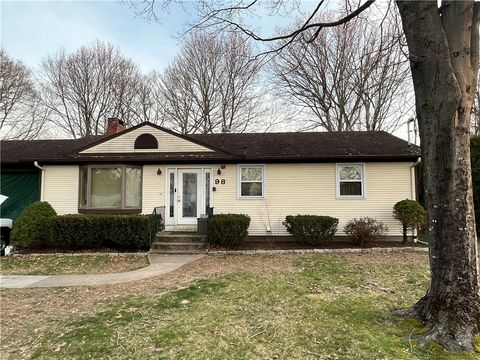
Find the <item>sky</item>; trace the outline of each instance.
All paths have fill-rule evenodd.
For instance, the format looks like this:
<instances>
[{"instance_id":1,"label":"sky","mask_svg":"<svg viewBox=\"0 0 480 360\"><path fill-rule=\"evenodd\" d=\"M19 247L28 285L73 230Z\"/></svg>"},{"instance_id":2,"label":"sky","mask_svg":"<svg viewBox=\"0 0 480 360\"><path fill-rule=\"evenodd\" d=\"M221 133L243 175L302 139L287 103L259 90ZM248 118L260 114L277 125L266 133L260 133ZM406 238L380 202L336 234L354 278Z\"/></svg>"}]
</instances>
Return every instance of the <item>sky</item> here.
<instances>
[{"instance_id":1,"label":"sky","mask_svg":"<svg viewBox=\"0 0 480 360\"><path fill-rule=\"evenodd\" d=\"M69 52L73 51L83 45L93 42L97 39L110 42L119 47L124 54L132 59L145 71L164 68L175 55L178 43L172 36L182 28L184 14L177 14L164 17L161 24L137 17L134 11L125 4L115 1L1 1L1 41L2 45L10 56L21 60L33 68L37 67L43 58L50 54L55 54L59 49L64 48Z\"/></svg>"},{"instance_id":2,"label":"sky","mask_svg":"<svg viewBox=\"0 0 480 360\"><path fill-rule=\"evenodd\" d=\"M54 54L63 47L69 52L73 51L83 45L91 43L97 39L110 42L119 47L122 52L136 62L143 71L162 70L177 53L180 41L176 35L185 30L188 20L193 20L192 14L186 12L179 7L172 7L168 13L159 11L160 22L150 21L137 15L128 3L114 0L88 1L40 1L0 0L1 22L1 43L9 55L22 61L35 70L43 58L50 54ZM267 33L272 32L277 24L287 24L289 20L277 16L272 18L262 17L261 26ZM315 1L306 1L301 6L307 10L314 5ZM258 18L251 21L260 23ZM187 9L192 5L187 2Z\"/></svg>"},{"instance_id":3,"label":"sky","mask_svg":"<svg viewBox=\"0 0 480 360\"><path fill-rule=\"evenodd\" d=\"M182 41L176 36L186 29L188 21L194 21L191 9L193 3L186 0L186 11L179 7L172 7L169 12L159 11L160 21L149 21L143 17L138 16L126 1L110 0L78 0L46 1L0 0L0 45L14 58L21 60L35 72L44 58L49 55L53 55L63 47L67 52L72 52L82 46L98 40L107 41L117 46L123 54L132 59L145 73L154 70L162 71L176 55ZM278 16L268 16L262 15L249 20L249 27L257 30L263 35L272 35L277 27L285 26L291 22L292 17ZM300 10L310 14L318 2L314 0L302 0ZM328 0L323 9L333 9L341 0ZM395 133L406 139L406 126Z\"/></svg>"}]
</instances>

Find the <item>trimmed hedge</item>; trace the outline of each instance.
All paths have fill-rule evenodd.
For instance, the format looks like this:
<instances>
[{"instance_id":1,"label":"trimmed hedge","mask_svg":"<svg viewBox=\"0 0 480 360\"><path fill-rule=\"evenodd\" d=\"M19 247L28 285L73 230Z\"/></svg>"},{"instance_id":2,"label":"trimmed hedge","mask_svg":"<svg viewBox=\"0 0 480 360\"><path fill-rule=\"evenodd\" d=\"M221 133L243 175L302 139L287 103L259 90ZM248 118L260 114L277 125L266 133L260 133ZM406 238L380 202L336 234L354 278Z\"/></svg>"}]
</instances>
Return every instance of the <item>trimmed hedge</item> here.
<instances>
[{"instance_id":1,"label":"trimmed hedge","mask_svg":"<svg viewBox=\"0 0 480 360\"><path fill-rule=\"evenodd\" d=\"M50 239L49 222L52 217L56 216L56 212L48 202L42 202L38 201L29 205L20 215L15 221L11 234L12 245L13 244L20 247L33 248L43 248L51 246Z\"/></svg>"},{"instance_id":2,"label":"trimmed hedge","mask_svg":"<svg viewBox=\"0 0 480 360\"><path fill-rule=\"evenodd\" d=\"M208 220L208 239L211 244L224 246L228 248L240 245L244 242L248 234L248 230L250 223L250 217L242 214L214 214Z\"/></svg>"},{"instance_id":3,"label":"trimmed hedge","mask_svg":"<svg viewBox=\"0 0 480 360\"><path fill-rule=\"evenodd\" d=\"M287 216L283 223L286 227L288 232L292 234L293 238L297 241L311 245L318 245L323 242L332 241L337 230L339 219L329 216L307 215L298 215L294 216Z\"/></svg>"},{"instance_id":4,"label":"trimmed hedge","mask_svg":"<svg viewBox=\"0 0 480 360\"><path fill-rule=\"evenodd\" d=\"M52 244L57 247L71 249L91 249L105 247L123 250L129 250L148 249L156 233L158 223L156 217L149 215L64 215L52 217L50 224Z\"/></svg>"},{"instance_id":5,"label":"trimmed hedge","mask_svg":"<svg viewBox=\"0 0 480 360\"><path fill-rule=\"evenodd\" d=\"M426 212L420 203L414 200L406 199L395 203L393 210L393 214L395 218L401 222L403 230L403 243L407 243L407 232L409 229L414 230L414 229L418 230L425 224L426 220Z\"/></svg>"}]
</instances>

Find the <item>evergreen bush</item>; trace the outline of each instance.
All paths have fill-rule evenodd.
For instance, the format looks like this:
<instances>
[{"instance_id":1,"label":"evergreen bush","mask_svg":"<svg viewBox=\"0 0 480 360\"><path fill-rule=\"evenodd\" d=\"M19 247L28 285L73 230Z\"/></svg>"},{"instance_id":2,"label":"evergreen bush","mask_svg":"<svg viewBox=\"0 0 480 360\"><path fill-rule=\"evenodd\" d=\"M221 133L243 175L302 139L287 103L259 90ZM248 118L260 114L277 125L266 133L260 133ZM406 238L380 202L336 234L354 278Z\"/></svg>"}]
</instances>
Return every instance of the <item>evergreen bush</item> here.
<instances>
[{"instance_id":1,"label":"evergreen bush","mask_svg":"<svg viewBox=\"0 0 480 360\"><path fill-rule=\"evenodd\" d=\"M208 239L211 244L223 246L229 248L240 245L246 240L250 223L250 217L242 214L214 214L208 220Z\"/></svg>"},{"instance_id":2,"label":"evergreen bush","mask_svg":"<svg viewBox=\"0 0 480 360\"><path fill-rule=\"evenodd\" d=\"M149 248L152 241L156 234L158 227L156 218L152 215L76 215L70 215L56 216L51 219L51 240L53 245L59 248L72 249L95 249L104 247L122 250L145 250Z\"/></svg>"},{"instance_id":3,"label":"evergreen bush","mask_svg":"<svg viewBox=\"0 0 480 360\"><path fill-rule=\"evenodd\" d=\"M50 232L49 227L51 218L56 216L56 212L48 202L37 201L29 205L14 222L11 237L12 244L16 246L28 248L44 248L50 246Z\"/></svg>"},{"instance_id":4,"label":"evergreen bush","mask_svg":"<svg viewBox=\"0 0 480 360\"><path fill-rule=\"evenodd\" d=\"M424 225L426 221L426 212L422 205L418 202L414 200L405 199L396 203L394 206L393 213L394 217L402 223L403 233L403 243L407 243L407 234L408 230L420 229Z\"/></svg>"},{"instance_id":5,"label":"evergreen bush","mask_svg":"<svg viewBox=\"0 0 480 360\"><path fill-rule=\"evenodd\" d=\"M283 223L286 227L288 232L292 234L293 238L297 241L311 245L318 245L324 242L333 240L336 232L339 220L336 218L328 216L308 215L297 215L295 216L287 216Z\"/></svg>"}]
</instances>

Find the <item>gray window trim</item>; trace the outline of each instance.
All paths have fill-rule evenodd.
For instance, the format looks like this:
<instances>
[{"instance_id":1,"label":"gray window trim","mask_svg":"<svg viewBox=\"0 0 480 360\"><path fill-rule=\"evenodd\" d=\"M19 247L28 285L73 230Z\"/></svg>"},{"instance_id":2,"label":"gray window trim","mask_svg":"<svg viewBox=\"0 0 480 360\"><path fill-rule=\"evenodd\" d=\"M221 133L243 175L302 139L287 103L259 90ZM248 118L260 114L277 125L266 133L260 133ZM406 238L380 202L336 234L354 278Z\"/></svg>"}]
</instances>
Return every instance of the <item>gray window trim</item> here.
<instances>
[{"instance_id":1,"label":"gray window trim","mask_svg":"<svg viewBox=\"0 0 480 360\"><path fill-rule=\"evenodd\" d=\"M130 165L118 164L99 164L97 165L90 165L80 166L79 176L78 201L78 206L79 210L93 210L104 211L127 210L141 210L143 205L143 166ZM102 168L100 169L110 168L121 168L121 207L115 208L111 208L91 207L91 171L96 168ZM141 170L141 179L140 190L141 194L139 207L126 207L125 203L126 199L126 168L135 168ZM87 178L86 193L87 203L85 207L81 207L81 194L80 190L81 186L81 170L87 169Z\"/></svg>"}]
</instances>

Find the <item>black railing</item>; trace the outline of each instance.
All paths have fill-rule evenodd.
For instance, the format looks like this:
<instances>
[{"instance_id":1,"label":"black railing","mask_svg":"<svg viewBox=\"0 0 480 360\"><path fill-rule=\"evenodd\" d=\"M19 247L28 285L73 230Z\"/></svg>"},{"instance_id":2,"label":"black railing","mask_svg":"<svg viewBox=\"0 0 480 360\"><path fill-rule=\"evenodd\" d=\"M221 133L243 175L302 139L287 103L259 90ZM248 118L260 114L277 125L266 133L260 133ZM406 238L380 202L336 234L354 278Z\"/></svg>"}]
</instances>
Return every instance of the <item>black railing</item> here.
<instances>
[{"instance_id":1,"label":"black railing","mask_svg":"<svg viewBox=\"0 0 480 360\"><path fill-rule=\"evenodd\" d=\"M164 221L165 217L165 206L159 206L161 207L156 207L154 208L152 213L153 221L152 232L150 235L150 246L157 233L165 229L165 225Z\"/></svg>"},{"instance_id":2,"label":"black railing","mask_svg":"<svg viewBox=\"0 0 480 360\"><path fill-rule=\"evenodd\" d=\"M201 234L202 235L206 235L208 239L208 218L210 218L213 214L213 207L206 207L206 213L207 217L201 217L197 219L197 233Z\"/></svg>"},{"instance_id":3,"label":"black railing","mask_svg":"<svg viewBox=\"0 0 480 360\"><path fill-rule=\"evenodd\" d=\"M207 214L209 218L213 215L214 208L212 207L207 206L206 209L206 214Z\"/></svg>"}]
</instances>

